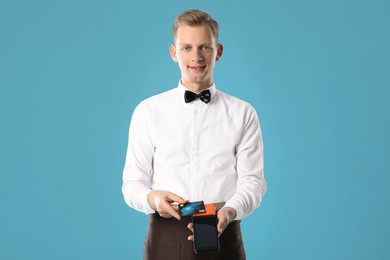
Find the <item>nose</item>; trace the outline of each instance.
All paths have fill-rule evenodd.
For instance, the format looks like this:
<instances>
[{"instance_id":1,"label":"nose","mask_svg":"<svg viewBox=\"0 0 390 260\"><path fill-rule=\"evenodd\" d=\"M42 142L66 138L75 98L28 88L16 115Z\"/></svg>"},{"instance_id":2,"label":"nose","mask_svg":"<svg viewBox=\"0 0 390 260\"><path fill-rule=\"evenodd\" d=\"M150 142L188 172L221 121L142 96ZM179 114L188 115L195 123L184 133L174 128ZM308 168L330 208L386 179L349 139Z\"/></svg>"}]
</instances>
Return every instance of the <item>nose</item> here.
<instances>
[{"instance_id":1,"label":"nose","mask_svg":"<svg viewBox=\"0 0 390 260\"><path fill-rule=\"evenodd\" d=\"M192 56L191 61L194 62L198 62L203 61L203 58L201 54L201 51L197 49L196 48L193 52L191 58Z\"/></svg>"}]
</instances>

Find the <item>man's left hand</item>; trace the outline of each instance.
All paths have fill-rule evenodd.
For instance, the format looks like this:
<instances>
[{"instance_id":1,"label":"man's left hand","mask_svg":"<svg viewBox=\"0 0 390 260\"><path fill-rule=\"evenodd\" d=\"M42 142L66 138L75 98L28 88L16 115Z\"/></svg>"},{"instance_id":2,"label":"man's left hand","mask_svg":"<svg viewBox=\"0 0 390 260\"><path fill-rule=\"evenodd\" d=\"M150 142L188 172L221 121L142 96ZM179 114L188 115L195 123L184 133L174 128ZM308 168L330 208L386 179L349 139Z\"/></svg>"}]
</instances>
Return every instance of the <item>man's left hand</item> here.
<instances>
[{"instance_id":1,"label":"man's left hand","mask_svg":"<svg viewBox=\"0 0 390 260\"><path fill-rule=\"evenodd\" d=\"M220 236L226 228L230 222L231 222L235 219L237 214L235 209L230 207L223 207L217 212L217 216L218 222L217 227L218 235ZM189 223L187 226L193 233L193 223ZM193 241L195 239L194 238L193 234L189 236L188 239L189 240Z\"/></svg>"}]
</instances>

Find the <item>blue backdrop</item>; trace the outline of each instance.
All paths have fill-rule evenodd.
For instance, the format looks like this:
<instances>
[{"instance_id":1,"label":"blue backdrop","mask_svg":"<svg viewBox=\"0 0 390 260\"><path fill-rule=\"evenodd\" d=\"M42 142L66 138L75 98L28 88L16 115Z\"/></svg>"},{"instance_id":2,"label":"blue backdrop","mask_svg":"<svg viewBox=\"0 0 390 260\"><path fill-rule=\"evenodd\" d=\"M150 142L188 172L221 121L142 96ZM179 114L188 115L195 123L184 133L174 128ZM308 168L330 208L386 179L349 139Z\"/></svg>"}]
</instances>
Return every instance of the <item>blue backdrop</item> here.
<instances>
[{"instance_id":1,"label":"blue backdrop","mask_svg":"<svg viewBox=\"0 0 390 260\"><path fill-rule=\"evenodd\" d=\"M0 259L65 259L141 259L147 216L127 207L122 198L121 179L125 156L128 126L133 109L141 100L176 86L180 76L178 67L170 58L168 50L171 41L171 26L176 15L189 8L197 8L208 12L221 24L220 41L224 44L225 52L215 71L215 80L218 88L252 103L260 116L265 146L265 172L269 188L260 208L241 223L248 259L390 259L390 196L389 157L390 107L389 103L390 73L390 2L383 0L331 0L327 1L297 0L232 1L220 0L156 1L104 0L30 1L0 1L0 171L1 175L0 188Z\"/></svg>"}]
</instances>

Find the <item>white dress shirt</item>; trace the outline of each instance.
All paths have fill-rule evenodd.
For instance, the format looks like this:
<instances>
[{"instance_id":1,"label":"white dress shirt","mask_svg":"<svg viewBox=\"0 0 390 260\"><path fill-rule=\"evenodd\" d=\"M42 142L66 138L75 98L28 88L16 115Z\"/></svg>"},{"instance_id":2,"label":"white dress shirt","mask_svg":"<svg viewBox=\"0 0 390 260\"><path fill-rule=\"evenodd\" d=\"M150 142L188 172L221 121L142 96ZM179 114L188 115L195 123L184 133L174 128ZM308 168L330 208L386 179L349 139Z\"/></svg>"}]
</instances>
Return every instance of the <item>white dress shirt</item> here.
<instances>
[{"instance_id":1,"label":"white dress shirt","mask_svg":"<svg viewBox=\"0 0 390 260\"><path fill-rule=\"evenodd\" d=\"M123 175L123 183L122 190L126 203L131 207L147 214L155 212L147 202L147 195L152 190L164 190L172 192L191 201L202 200L206 203L226 202L225 207L233 207L237 213L237 220L244 218L253 212L260 204L266 190L266 183L263 172L263 145L259 121L256 112L250 104L217 90L213 84L209 89L211 93L211 101L207 104L198 99L190 103L185 103L184 98L185 87L179 82L179 87L149 98L143 101L135 108L130 125L128 147Z\"/></svg>"}]
</instances>

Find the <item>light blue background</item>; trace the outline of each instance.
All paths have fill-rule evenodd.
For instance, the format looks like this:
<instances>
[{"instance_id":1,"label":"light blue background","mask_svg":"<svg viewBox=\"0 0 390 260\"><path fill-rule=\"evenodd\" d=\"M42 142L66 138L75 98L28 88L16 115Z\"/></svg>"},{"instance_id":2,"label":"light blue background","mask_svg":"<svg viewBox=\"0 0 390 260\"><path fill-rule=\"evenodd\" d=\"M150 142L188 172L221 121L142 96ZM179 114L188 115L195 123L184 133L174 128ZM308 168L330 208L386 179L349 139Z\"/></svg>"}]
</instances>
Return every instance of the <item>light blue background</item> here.
<instances>
[{"instance_id":1,"label":"light blue background","mask_svg":"<svg viewBox=\"0 0 390 260\"><path fill-rule=\"evenodd\" d=\"M265 146L265 171L269 189L260 208L242 223L248 259L390 259L390 188L389 146L390 118L389 92L390 82L390 1L370 0L340 0L318 1L303 0L231 1L220 0L208 1L94 1L90 0L44 1L4 1L0 2L0 161L0 208L0 259L67 259L141 259L147 217L127 207L121 196L121 177L127 141L128 126L133 109L141 100L176 86L180 75L176 64L171 61L168 50L171 39L171 25L176 15L189 8L198 8L209 12L221 25L220 40L225 45L225 52L215 71L217 88L252 103L260 116Z\"/></svg>"}]
</instances>

